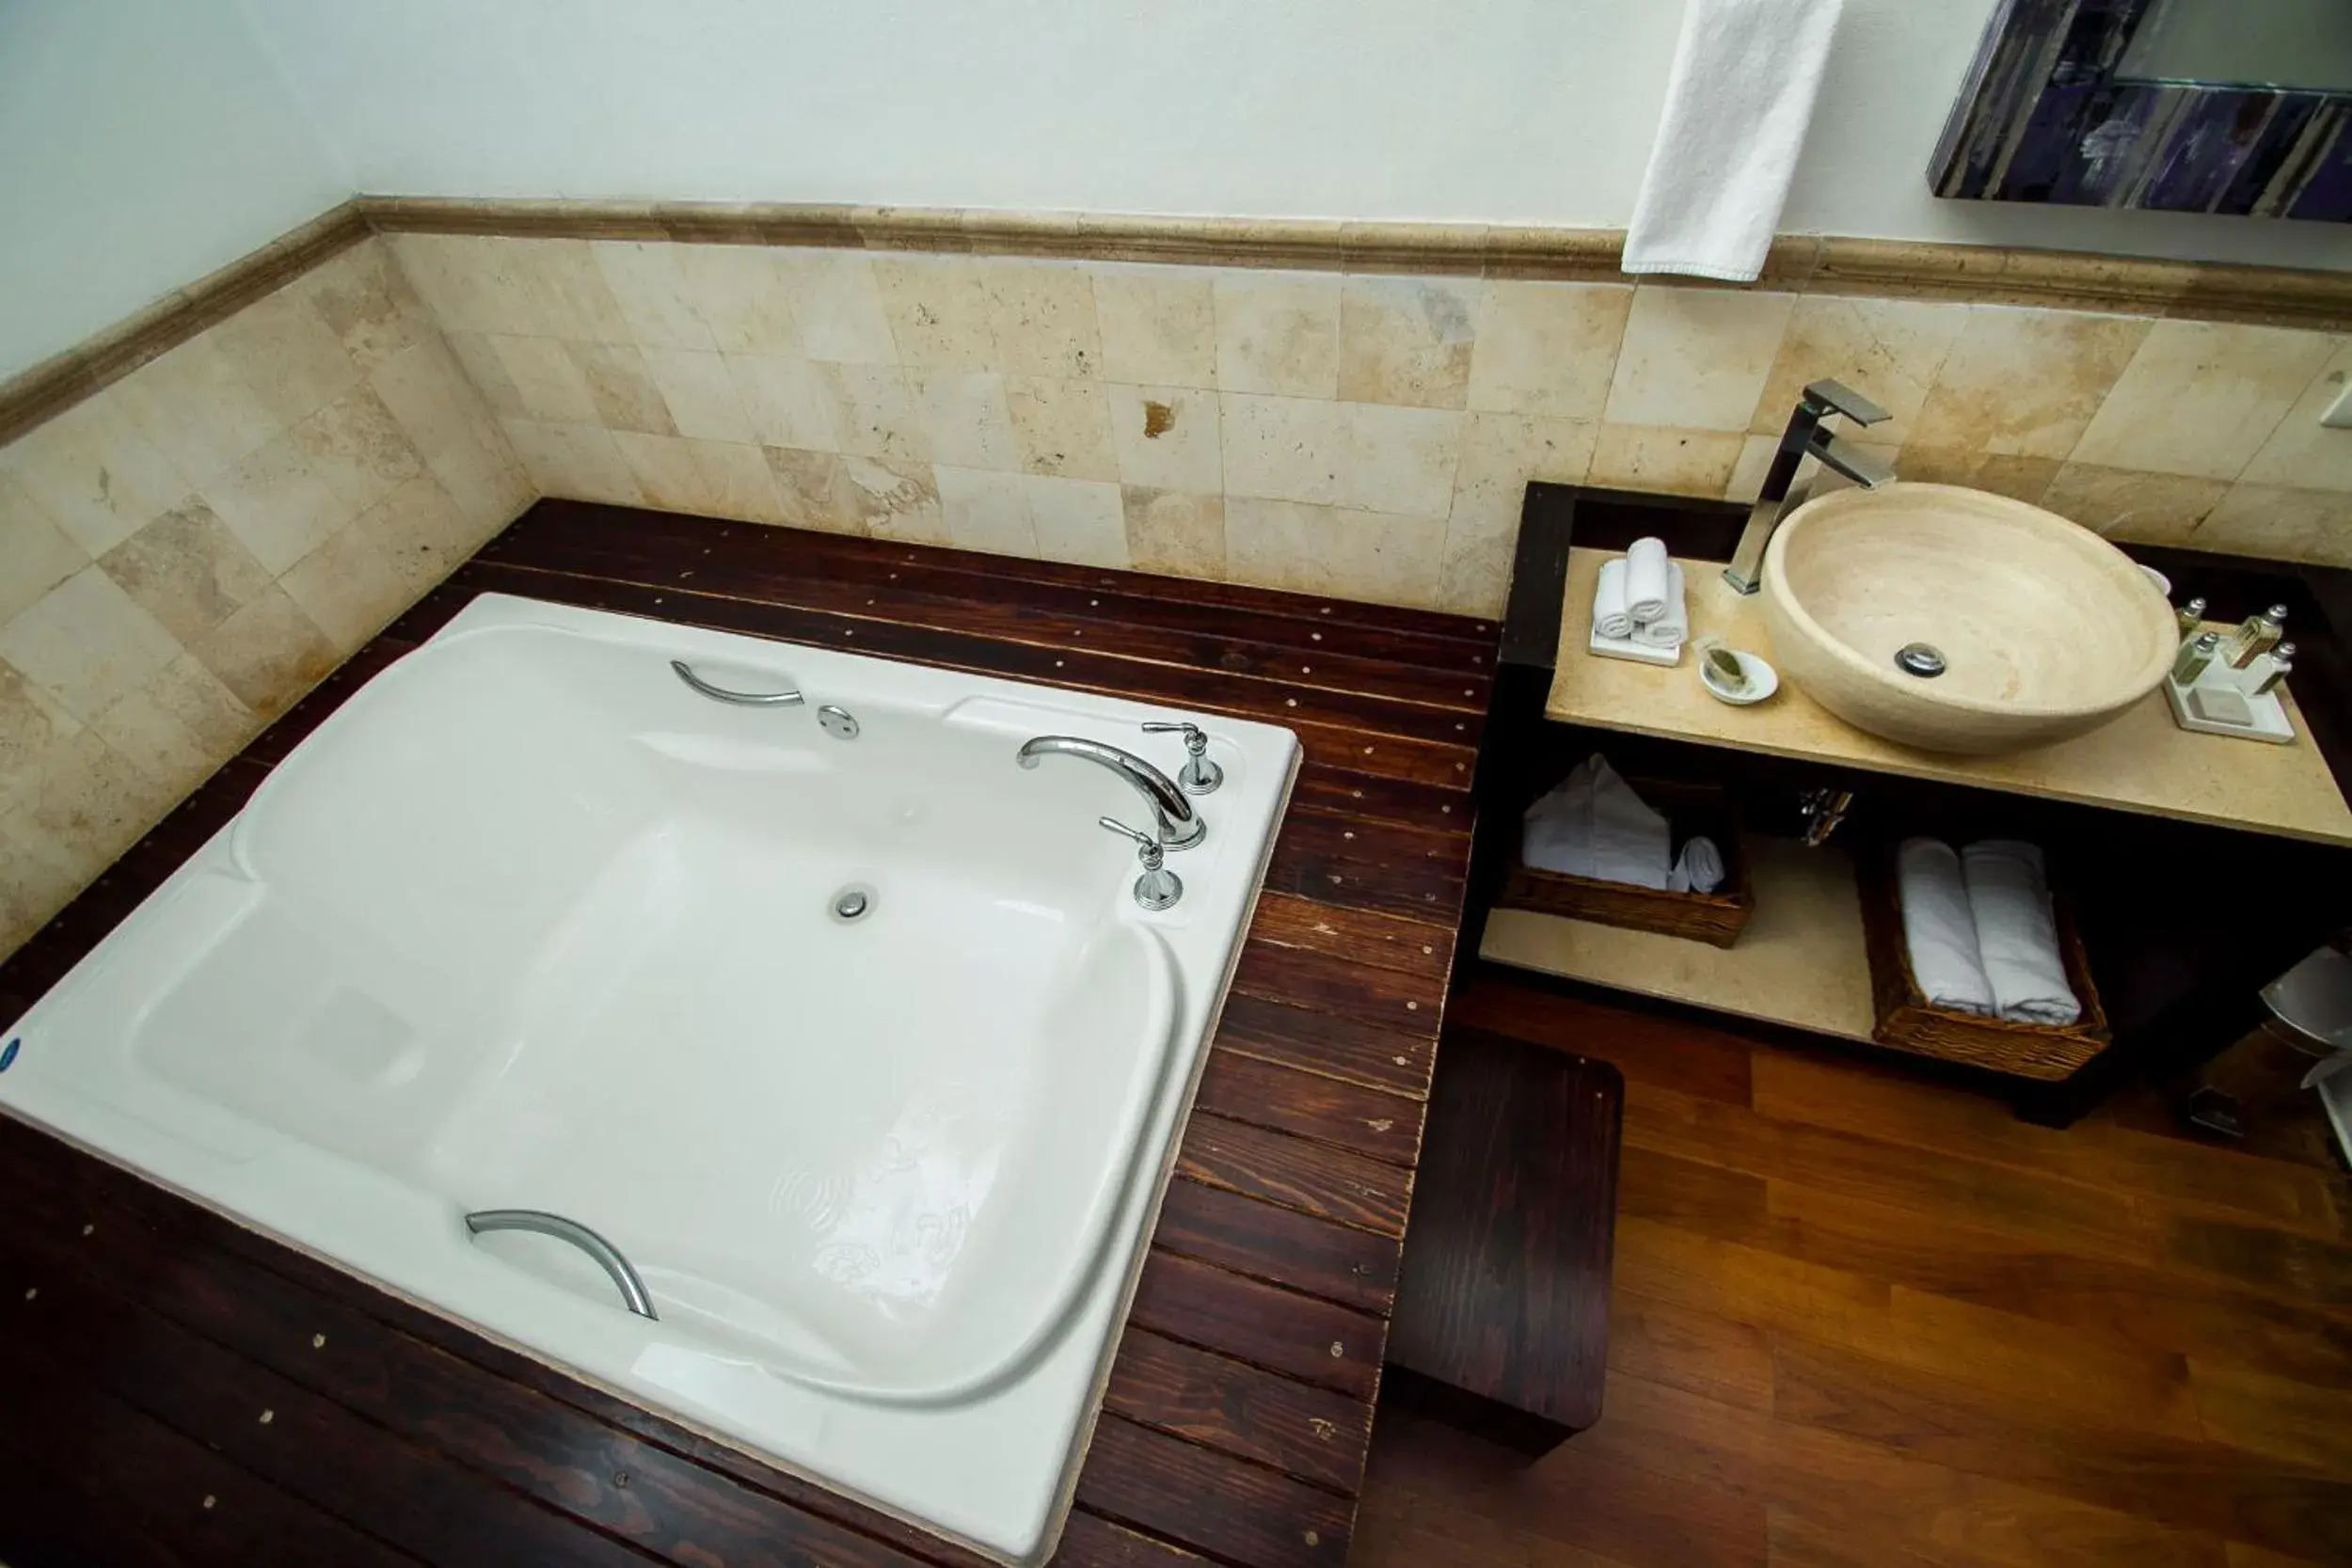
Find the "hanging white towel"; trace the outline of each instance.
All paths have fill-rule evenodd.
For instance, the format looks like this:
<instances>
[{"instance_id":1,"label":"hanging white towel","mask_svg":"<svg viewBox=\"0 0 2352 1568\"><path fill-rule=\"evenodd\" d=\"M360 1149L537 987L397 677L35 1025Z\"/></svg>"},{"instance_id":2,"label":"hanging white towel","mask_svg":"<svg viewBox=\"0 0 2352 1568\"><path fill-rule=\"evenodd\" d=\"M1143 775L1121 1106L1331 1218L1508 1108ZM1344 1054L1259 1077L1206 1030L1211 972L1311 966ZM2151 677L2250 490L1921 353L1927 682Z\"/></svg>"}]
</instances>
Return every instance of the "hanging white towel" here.
<instances>
[{"instance_id":1,"label":"hanging white towel","mask_svg":"<svg viewBox=\"0 0 2352 1568\"><path fill-rule=\"evenodd\" d=\"M1899 897L1911 969L1924 997L1933 1007L1987 1016L1994 1011L1994 993L1979 951L1977 930L1960 859L1948 846L1932 838L1915 837L1904 840L1898 849Z\"/></svg>"},{"instance_id":2,"label":"hanging white towel","mask_svg":"<svg viewBox=\"0 0 2352 1568\"><path fill-rule=\"evenodd\" d=\"M1634 622L1626 606L1626 562L1621 558L1612 558L1603 562L1599 572L1593 614L1594 629L1603 637L1621 640L1629 637L1634 627Z\"/></svg>"},{"instance_id":3,"label":"hanging white towel","mask_svg":"<svg viewBox=\"0 0 2352 1568\"><path fill-rule=\"evenodd\" d=\"M1766 260L1807 129L1843 0L1685 0L1684 21L1670 73L1664 109L1633 214L1621 265L1628 274L1676 273L1736 281L1755 280Z\"/></svg>"},{"instance_id":4,"label":"hanging white towel","mask_svg":"<svg viewBox=\"0 0 2352 1568\"><path fill-rule=\"evenodd\" d=\"M1649 807L1597 752L1529 808L1523 819L1522 860L1533 868L1658 889L1665 887L1670 869L1672 835L1665 816Z\"/></svg>"},{"instance_id":5,"label":"hanging white towel","mask_svg":"<svg viewBox=\"0 0 2352 1568\"><path fill-rule=\"evenodd\" d=\"M1678 563L1669 563L1669 587L1663 612L1635 625L1631 640L1650 646L1677 649L1688 637L1688 620L1684 591L1683 570Z\"/></svg>"},{"instance_id":6,"label":"hanging white towel","mask_svg":"<svg viewBox=\"0 0 2352 1568\"><path fill-rule=\"evenodd\" d=\"M1710 838L1698 835L1686 843L1667 879L1667 891L1711 894L1723 885L1725 870L1720 850Z\"/></svg>"},{"instance_id":7,"label":"hanging white towel","mask_svg":"<svg viewBox=\"0 0 2352 1568\"><path fill-rule=\"evenodd\" d=\"M1672 562L1661 541L1654 537L1636 539L1627 550L1625 581L1626 610L1637 625L1665 614L1672 587Z\"/></svg>"},{"instance_id":8,"label":"hanging white towel","mask_svg":"<svg viewBox=\"0 0 2352 1568\"><path fill-rule=\"evenodd\" d=\"M1968 846L1963 854L1963 874L1982 964L1998 1017L2014 1022L2058 1026L2071 1024L2080 1017L2081 1007L2067 980L2058 941L2042 851L2036 845L2020 841L1988 840Z\"/></svg>"}]
</instances>

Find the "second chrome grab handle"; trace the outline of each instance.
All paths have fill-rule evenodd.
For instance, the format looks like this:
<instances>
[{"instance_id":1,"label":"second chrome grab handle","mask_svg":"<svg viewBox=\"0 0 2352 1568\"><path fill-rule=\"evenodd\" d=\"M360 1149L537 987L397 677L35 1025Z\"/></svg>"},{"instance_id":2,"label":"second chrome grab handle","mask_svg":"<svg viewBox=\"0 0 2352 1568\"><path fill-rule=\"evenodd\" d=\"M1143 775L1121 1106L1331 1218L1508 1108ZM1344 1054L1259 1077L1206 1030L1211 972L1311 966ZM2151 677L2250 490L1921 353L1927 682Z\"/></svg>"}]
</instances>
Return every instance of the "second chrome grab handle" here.
<instances>
[{"instance_id":1,"label":"second chrome grab handle","mask_svg":"<svg viewBox=\"0 0 2352 1568\"><path fill-rule=\"evenodd\" d=\"M550 1212L519 1209L481 1211L464 1216L469 1231L478 1234L497 1230L523 1230L549 1236L578 1246L599 1264L619 1291L630 1311L650 1321L659 1321L649 1296L639 1275L619 1250L591 1228Z\"/></svg>"},{"instance_id":2,"label":"second chrome grab handle","mask_svg":"<svg viewBox=\"0 0 2352 1568\"><path fill-rule=\"evenodd\" d=\"M683 683L701 695L719 702L739 705L766 706L798 705L804 702L803 694L798 689L772 692L746 692L718 687L703 679L684 660L671 659L670 666Z\"/></svg>"}]
</instances>

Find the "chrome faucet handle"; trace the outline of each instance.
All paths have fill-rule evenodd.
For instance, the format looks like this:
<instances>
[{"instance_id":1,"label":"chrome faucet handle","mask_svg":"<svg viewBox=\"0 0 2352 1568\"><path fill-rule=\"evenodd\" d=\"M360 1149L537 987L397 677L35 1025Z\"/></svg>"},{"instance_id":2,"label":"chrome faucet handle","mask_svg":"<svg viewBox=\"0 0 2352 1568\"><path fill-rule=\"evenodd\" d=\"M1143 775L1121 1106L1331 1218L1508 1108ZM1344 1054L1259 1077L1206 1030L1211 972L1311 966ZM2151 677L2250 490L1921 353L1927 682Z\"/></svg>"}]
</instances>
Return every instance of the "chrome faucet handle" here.
<instances>
[{"instance_id":1,"label":"chrome faucet handle","mask_svg":"<svg viewBox=\"0 0 2352 1568\"><path fill-rule=\"evenodd\" d=\"M1866 427L1891 419L1889 412L1863 394L1832 378L1824 378L1808 384L1804 389L1803 397L1807 404L1813 405L1817 418L1832 413L1840 414Z\"/></svg>"},{"instance_id":2,"label":"chrome faucet handle","mask_svg":"<svg viewBox=\"0 0 2352 1568\"><path fill-rule=\"evenodd\" d=\"M1165 850L1154 834L1136 830L1105 816L1098 819L1101 826L1134 841L1138 846L1138 861L1143 870L1133 887L1135 900L1147 911L1159 911L1173 906L1182 895L1183 883L1175 873L1165 868Z\"/></svg>"},{"instance_id":3,"label":"chrome faucet handle","mask_svg":"<svg viewBox=\"0 0 2352 1568\"><path fill-rule=\"evenodd\" d=\"M1189 761L1178 775L1179 785L1189 795L1205 795L1214 792L1223 781L1223 769L1205 756L1210 737L1201 728L1189 722L1151 721L1140 725L1145 733L1183 733Z\"/></svg>"}]
</instances>

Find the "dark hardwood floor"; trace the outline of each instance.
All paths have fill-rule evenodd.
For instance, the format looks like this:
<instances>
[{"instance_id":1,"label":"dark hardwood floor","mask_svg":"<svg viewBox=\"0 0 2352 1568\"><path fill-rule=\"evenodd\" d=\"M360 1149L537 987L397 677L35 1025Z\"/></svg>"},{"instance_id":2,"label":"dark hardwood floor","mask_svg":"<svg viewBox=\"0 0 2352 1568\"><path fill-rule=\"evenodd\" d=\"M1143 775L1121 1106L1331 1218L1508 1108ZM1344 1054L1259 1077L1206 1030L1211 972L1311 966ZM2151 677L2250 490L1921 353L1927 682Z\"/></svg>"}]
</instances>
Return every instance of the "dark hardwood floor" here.
<instances>
[{"instance_id":1,"label":"dark hardwood floor","mask_svg":"<svg viewBox=\"0 0 2352 1568\"><path fill-rule=\"evenodd\" d=\"M1554 994L1488 969L1452 998L1447 1024L1481 1027L1616 1063L1627 1082L1608 1386L1601 1421L1531 1467L1507 1451L1394 1410L1380 1412L1353 1560L1356 1568L1544 1565L1548 1568L2276 1568L2352 1562L2352 1192L2333 1166L2202 1145L2170 1134L2149 1101L2128 1098L2067 1132L2019 1123L2005 1106L1842 1056L1804 1054L1679 1018Z\"/></svg>"}]
</instances>

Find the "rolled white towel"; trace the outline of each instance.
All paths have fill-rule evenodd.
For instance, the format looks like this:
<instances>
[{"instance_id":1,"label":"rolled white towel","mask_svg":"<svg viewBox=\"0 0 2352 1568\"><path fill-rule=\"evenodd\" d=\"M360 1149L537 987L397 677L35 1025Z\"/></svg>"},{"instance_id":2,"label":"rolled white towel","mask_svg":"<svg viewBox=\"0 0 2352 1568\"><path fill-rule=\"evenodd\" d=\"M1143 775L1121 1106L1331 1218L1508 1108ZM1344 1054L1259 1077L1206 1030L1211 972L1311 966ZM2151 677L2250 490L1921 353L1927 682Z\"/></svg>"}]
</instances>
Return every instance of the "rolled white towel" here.
<instances>
[{"instance_id":1,"label":"rolled white towel","mask_svg":"<svg viewBox=\"0 0 2352 1568\"><path fill-rule=\"evenodd\" d=\"M1911 970L1928 1003L1935 1007L1983 1016L1994 1011L1994 993L1979 951L1977 928L1960 859L1949 846L1932 838L1915 837L1904 840L1898 848L1899 895Z\"/></svg>"},{"instance_id":2,"label":"rolled white towel","mask_svg":"<svg viewBox=\"0 0 2352 1568\"><path fill-rule=\"evenodd\" d=\"M1635 540L1626 552L1626 609L1637 624L1652 621L1666 613L1671 591L1671 561L1661 541L1654 536Z\"/></svg>"},{"instance_id":3,"label":"rolled white towel","mask_svg":"<svg viewBox=\"0 0 2352 1568\"><path fill-rule=\"evenodd\" d=\"M1679 647L1688 638L1688 620L1682 567L1670 562L1668 570L1669 589L1665 610L1658 615L1637 623L1632 631L1632 640L1645 645L1668 648Z\"/></svg>"},{"instance_id":4,"label":"rolled white towel","mask_svg":"<svg viewBox=\"0 0 2352 1568\"><path fill-rule=\"evenodd\" d=\"M1981 963L1998 1017L2013 1022L2056 1026L2073 1024L2081 1015L2081 1006L2067 979L2059 949L2042 852L2036 845L2020 841L1986 840L1966 847L1961 860Z\"/></svg>"},{"instance_id":5,"label":"rolled white towel","mask_svg":"<svg viewBox=\"0 0 2352 1568\"><path fill-rule=\"evenodd\" d=\"M1667 891L1711 894L1722 886L1726 872L1720 850L1708 837L1697 836L1686 842L1667 880Z\"/></svg>"},{"instance_id":6,"label":"rolled white towel","mask_svg":"<svg viewBox=\"0 0 2352 1568\"><path fill-rule=\"evenodd\" d=\"M1593 612L1593 627L1601 637L1621 640L1628 638L1634 630L1634 622L1626 606L1626 562L1620 558L1610 558L1600 567Z\"/></svg>"}]
</instances>

